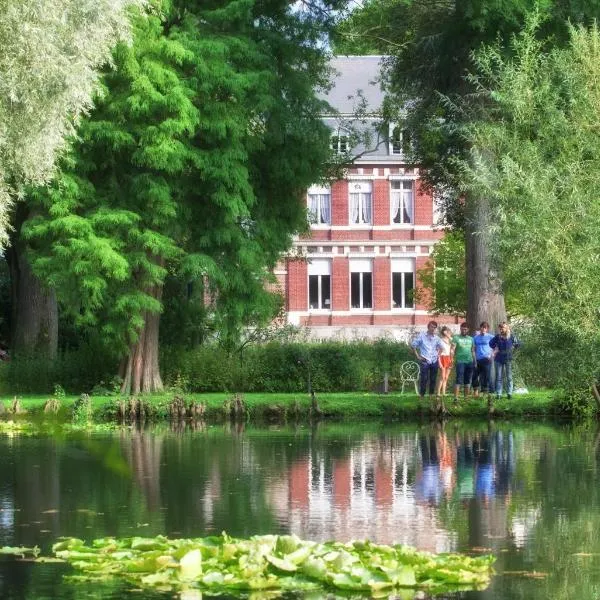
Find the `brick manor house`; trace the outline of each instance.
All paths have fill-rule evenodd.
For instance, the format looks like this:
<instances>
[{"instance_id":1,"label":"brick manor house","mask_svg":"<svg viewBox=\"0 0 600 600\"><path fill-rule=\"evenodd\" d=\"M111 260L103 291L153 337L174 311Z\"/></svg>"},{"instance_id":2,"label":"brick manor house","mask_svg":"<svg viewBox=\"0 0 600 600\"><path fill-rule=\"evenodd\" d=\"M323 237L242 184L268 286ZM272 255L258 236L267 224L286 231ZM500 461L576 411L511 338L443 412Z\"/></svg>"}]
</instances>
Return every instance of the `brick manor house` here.
<instances>
[{"instance_id":1,"label":"brick manor house","mask_svg":"<svg viewBox=\"0 0 600 600\"><path fill-rule=\"evenodd\" d=\"M404 340L416 328L421 328L430 318L425 308L413 299L415 286L419 286L417 271L427 263L432 247L443 235L443 230L437 226L433 198L421 185L418 169L407 165L403 151L409 141L406 132L392 123L385 126L385 135L381 135L381 118L378 113L384 94L379 86L382 56L345 56L332 59L333 84L325 98L340 114L323 117L332 130L332 147L334 151L359 156L345 172L345 178L326 186L315 185L308 188L306 199L311 220L310 235L295 238L291 253L281 261L275 273L285 298L286 322L307 328L311 337L318 339L334 338L339 339L390 337ZM349 147L354 138L352 132L365 127L373 129L373 142L367 147ZM359 103L367 107L365 116L352 122Z\"/></svg>"}]
</instances>

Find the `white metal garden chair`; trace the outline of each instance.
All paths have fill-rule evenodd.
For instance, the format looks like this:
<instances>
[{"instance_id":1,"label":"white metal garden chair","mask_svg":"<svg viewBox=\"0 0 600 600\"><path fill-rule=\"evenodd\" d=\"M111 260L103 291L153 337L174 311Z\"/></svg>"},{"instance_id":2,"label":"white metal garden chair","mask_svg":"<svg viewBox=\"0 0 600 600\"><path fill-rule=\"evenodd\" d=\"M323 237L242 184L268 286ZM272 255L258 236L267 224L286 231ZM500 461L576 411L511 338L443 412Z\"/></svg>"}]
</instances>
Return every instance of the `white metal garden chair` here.
<instances>
[{"instance_id":1,"label":"white metal garden chair","mask_svg":"<svg viewBox=\"0 0 600 600\"><path fill-rule=\"evenodd\" d=\"M418 363L414 361L407 361L400 364L399 378L399 382L401 386L401 393L405 392L403 387L407 384L414 384L415 392L418 395L418 384L420 372L420 367Z\"/></svg>"}]
</instances>

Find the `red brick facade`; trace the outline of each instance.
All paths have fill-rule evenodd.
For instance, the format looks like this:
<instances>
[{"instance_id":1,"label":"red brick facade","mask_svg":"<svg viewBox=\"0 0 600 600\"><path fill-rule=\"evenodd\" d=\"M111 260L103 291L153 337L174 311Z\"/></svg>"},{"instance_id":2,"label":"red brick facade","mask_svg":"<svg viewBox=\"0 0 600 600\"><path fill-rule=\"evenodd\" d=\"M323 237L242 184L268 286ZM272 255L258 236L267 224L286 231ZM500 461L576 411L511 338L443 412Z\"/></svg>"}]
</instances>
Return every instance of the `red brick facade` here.
<instances>
[{"instance_id":1,"label":"red brick facade","mask_svg":"<svg viewBox=\"0 0 600 600\"><path fill-rule=\"evenodd\" d=\"M349 261L347 258L339 257L332 258L332 311L348 311L350 307L349 302L350 298Z\"/></svg>"},{"instance_id":2,"label":"red brick facade","mask_svg":"<svg viewBox=\"0 0 600 600\"><path fill-rule=\"evenodd\" d=\"M286 290L286 308L289 322L312 328L320 334L331 328L344 328L363 333L371 329L396 331L400 329L420 328L429 321L418 271L427 264L432 245L443 236L443 231L433 225L433 200L431 194L425 189L414 170L402 170L391 159L389 165L367 166L348 170L351 181L369 182L371 191L371 223L358 225L351 223L350 191L349 180L335 181L330 188L330 223L312 226L310 235L295 240L294 256L281 265L277 275L281 287ZM309 264L313 259L330 260L329 275L329 286L330 302L327 309L309 310ZM352 308L351 272L353 268L371 273L371 305L366 308ZM409 222L394 223L392 212L394 206L392 194L401 187L410 189L411 184L412 188ZM412 303L413 291L404 288L411 285L418 290L416 304ZM396 283L396 295L404 293L404 297L394 302L394 276ZM408 274L401 287L399 282L403 272Z\"/></svg>"}]
</instances>

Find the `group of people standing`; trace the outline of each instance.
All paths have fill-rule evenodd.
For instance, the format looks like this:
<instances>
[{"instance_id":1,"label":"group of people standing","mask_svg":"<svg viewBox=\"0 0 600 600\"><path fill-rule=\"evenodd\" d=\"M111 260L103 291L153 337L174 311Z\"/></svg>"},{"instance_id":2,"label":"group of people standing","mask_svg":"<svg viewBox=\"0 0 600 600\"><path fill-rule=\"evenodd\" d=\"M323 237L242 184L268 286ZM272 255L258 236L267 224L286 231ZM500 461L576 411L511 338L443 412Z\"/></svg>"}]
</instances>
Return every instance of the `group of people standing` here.
<instances>
[{"instance_id":1,"label":"group of people standing","mask_svg":"<svg viewBox=\"0 0 600 600\"><path fill-rule=\"evenodd\" d=\"M504 386L508 399L512 397L513 388L512 367L513 351L520 346L520 342L515 338L506 322L500 324L496 335L490 334L488 322L482 322L476 335L470 336L467 322L460 325L460 334L454 336L448 326L441 327L439 337L436 332L438 328L437 322L429 321L426 332L421 333L411 344L420 365L420 395L423 399L428 390L430 399L435 395L438 404L446 394L448 379L454 363L455 367L454 399L456 403L462 386L465 399L469 396L472 388L474 396L487 393L491 399L493 394L500 398Z\"/></svg>"}]
</instances>

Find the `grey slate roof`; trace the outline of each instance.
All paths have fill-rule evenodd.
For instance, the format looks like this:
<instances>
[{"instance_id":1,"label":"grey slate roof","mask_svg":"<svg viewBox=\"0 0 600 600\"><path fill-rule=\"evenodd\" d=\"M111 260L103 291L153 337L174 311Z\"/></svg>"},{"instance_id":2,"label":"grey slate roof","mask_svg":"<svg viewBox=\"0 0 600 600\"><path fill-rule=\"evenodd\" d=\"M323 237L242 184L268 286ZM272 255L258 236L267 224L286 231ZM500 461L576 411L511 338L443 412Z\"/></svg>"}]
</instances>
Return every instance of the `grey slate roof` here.
<instances>
[{"instance_id":1,"label":"grey slate roof","mask_svg":"<svg viewBox=\"0 0 600 600\"><path fill-rule=\"evenodd\" d=\"M360 102L361 96L365 99L370 113L376 113L382 104L384 95L380 85L382 61L384 56L337 56L332 58L330 65L333 71L332 75L333 83L332 88L324 95L324 99L334 108L342 114L350 114L354 112Z\"/></svg>"}]
</instances>

